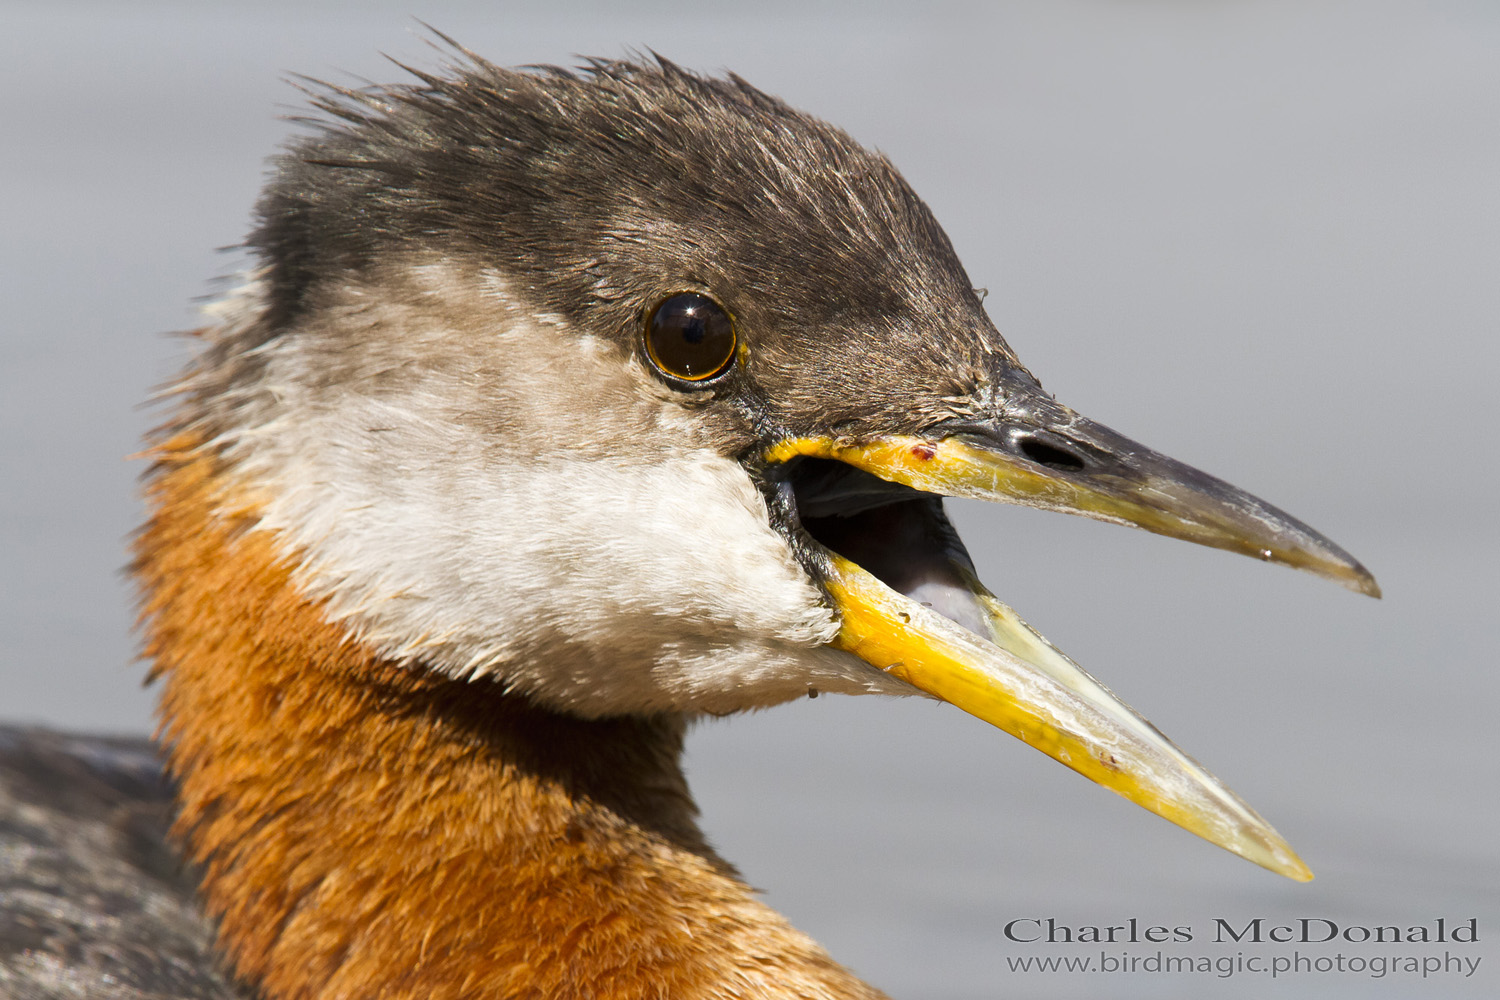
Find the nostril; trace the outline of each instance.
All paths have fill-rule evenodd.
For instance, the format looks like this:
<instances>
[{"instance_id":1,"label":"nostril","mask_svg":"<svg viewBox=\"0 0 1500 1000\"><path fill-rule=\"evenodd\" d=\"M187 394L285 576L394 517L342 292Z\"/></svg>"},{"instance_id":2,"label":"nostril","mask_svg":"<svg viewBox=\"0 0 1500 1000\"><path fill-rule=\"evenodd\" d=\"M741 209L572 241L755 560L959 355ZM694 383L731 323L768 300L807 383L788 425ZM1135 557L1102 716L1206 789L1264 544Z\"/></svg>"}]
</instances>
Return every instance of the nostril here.
<instances>
[{"instance_id":1,"label":"nostril","mask_svg":"<svg viewBox=\"0 0 1500 1000\"><path fill-rule=\"evenodd\" d=\"M1084 467L1084 461L1076 454L1031 436L1018 436L1019 448L1028 459L1044 466L1064 471L1081 471Z\"/></svg>"}]
</instances>

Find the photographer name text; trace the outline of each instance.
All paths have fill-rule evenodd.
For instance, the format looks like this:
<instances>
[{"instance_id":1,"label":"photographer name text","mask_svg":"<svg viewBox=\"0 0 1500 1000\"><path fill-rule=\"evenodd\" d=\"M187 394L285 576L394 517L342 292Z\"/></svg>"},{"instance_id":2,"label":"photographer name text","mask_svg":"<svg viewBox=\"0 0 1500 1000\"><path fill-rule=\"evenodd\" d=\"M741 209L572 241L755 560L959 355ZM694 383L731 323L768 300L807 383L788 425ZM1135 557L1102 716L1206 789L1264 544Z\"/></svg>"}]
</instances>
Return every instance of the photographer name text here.
<instances>
[{"instance_id":1,"label":"photographer name text","mask_svg":"<svg viewBox=\"0 0 1500 1000\"><path fill-rule=\"evenodd\" d=\"M1113 925L1068 924L1053 918L1015 918L1004 925L1003 935L1012 942L1034 944L1109 944L1209 942L1223 944L1415 943L1473 944L1480 940L1477 918L1453 919L1440 917L1419 923L1399 921L1376 924L1342 922L1325 917L1277 918L1215 918L1208 927L1185 924L1169 925L1145 922L1133 917Z\"/></svg>"}]
</instances>

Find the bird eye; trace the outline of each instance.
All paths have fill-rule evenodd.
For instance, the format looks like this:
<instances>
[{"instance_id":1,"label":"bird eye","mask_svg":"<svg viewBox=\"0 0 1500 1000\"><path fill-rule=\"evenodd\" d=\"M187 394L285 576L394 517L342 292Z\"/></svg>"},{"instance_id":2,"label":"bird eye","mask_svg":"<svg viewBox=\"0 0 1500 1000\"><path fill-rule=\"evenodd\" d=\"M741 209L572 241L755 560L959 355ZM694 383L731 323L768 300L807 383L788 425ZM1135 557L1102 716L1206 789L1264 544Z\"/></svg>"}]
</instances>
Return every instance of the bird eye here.
<instances>
[{"instance_id":1,"label":"bird eye","mask_svg":"<svg viewBox=\"0 0 1500 1000\"><path fill-rule=\"evenodd\" d=\"M702 382L722 373L734 360L737 340L733 322L726 310L710 297L697 293L678 293L659 303L647 321L644 334L647 355L658 370L669 377L690 382Z\"/></svg>"}]
</instances>

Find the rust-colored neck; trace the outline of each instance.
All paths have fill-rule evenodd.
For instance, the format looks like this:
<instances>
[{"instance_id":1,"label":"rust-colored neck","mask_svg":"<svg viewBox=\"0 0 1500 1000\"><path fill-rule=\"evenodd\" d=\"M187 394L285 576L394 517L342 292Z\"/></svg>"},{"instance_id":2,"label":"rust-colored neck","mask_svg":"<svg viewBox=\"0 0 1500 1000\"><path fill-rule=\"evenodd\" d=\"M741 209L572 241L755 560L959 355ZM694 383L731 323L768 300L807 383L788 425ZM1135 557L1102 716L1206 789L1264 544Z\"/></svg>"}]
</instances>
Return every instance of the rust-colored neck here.
<instances>
[{"instance_id":1,"label":"rust-colored neck","mask_svg":"<svg viewBox=\"0 0 1500 1000\"><path fill-rule=\"evenodd\" d=\"M217 462L183 439L162 446L150 491L154 512L137 545L148 652L163 683L162 735L181 790L177 833L202 869L205 903L219 922L219 944L236 973L273 998L372 997L560 997L879 996L759 902L704 842L679 764L684 725L677 716L586 721L541 709L487 681L465 684L390 664L362 647L296 591L289 558L272 532L254 530L255 509L227 487Z\"/></svg>"}]
</instances>

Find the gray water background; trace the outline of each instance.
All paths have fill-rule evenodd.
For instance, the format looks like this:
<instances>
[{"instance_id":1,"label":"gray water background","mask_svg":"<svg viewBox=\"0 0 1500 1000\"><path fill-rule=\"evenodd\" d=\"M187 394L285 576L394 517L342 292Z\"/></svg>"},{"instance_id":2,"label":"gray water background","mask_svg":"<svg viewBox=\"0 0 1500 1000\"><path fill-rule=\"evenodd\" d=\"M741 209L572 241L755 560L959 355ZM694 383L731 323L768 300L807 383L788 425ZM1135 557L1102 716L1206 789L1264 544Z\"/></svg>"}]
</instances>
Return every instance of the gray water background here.
<instances>
[{"instance_id":1,"label":"gray water background","mask_svg":"<svg viewBox=\"0 0 1500 1000\"><path fill-rule=\"evenodd\" d=\"M430 67L437 60L407 15L419 16L501 64L560 62L647 45L692 68L733 70L885 151L935 210L1013 347L1060 399L1136 438L1270 499L1346 545L1378 574L1388 596L1376 603L1305 575L1077 518L958 502L953 513L991 589L1239 790L1287 836L1319 876L1303 887L1267 874L1159 821L952 708L916 701L823 698L698 728L688 762L711 838L770 899L845 962L898 997L1464 997L1500 995L1497 694L1497 300L1500 296L1500 5L1486 2L1055 2L936 5L919 13L884 4L16 3L0 12L0 719L115 732L148 732L152 702L134 657L124 539L141 517L131 453L157 415L139 403L181 363L194 303L238 258L213 250L241 239L264 167L300 100L282 76L400 78L380 52ZM1456 951L1483 961L1475 977L1012 974L1007 958L1097 952L1008 942L1007 921L1051 916L1070 924L1189 924L1198 942L1167 955L1291 952L1210 944L1213 919L1320 917L1361 925L1479 919L1481 942ZM1441 954L1443 947L1343 947L1348 954Z\"/></svg>"}]
</instances>

